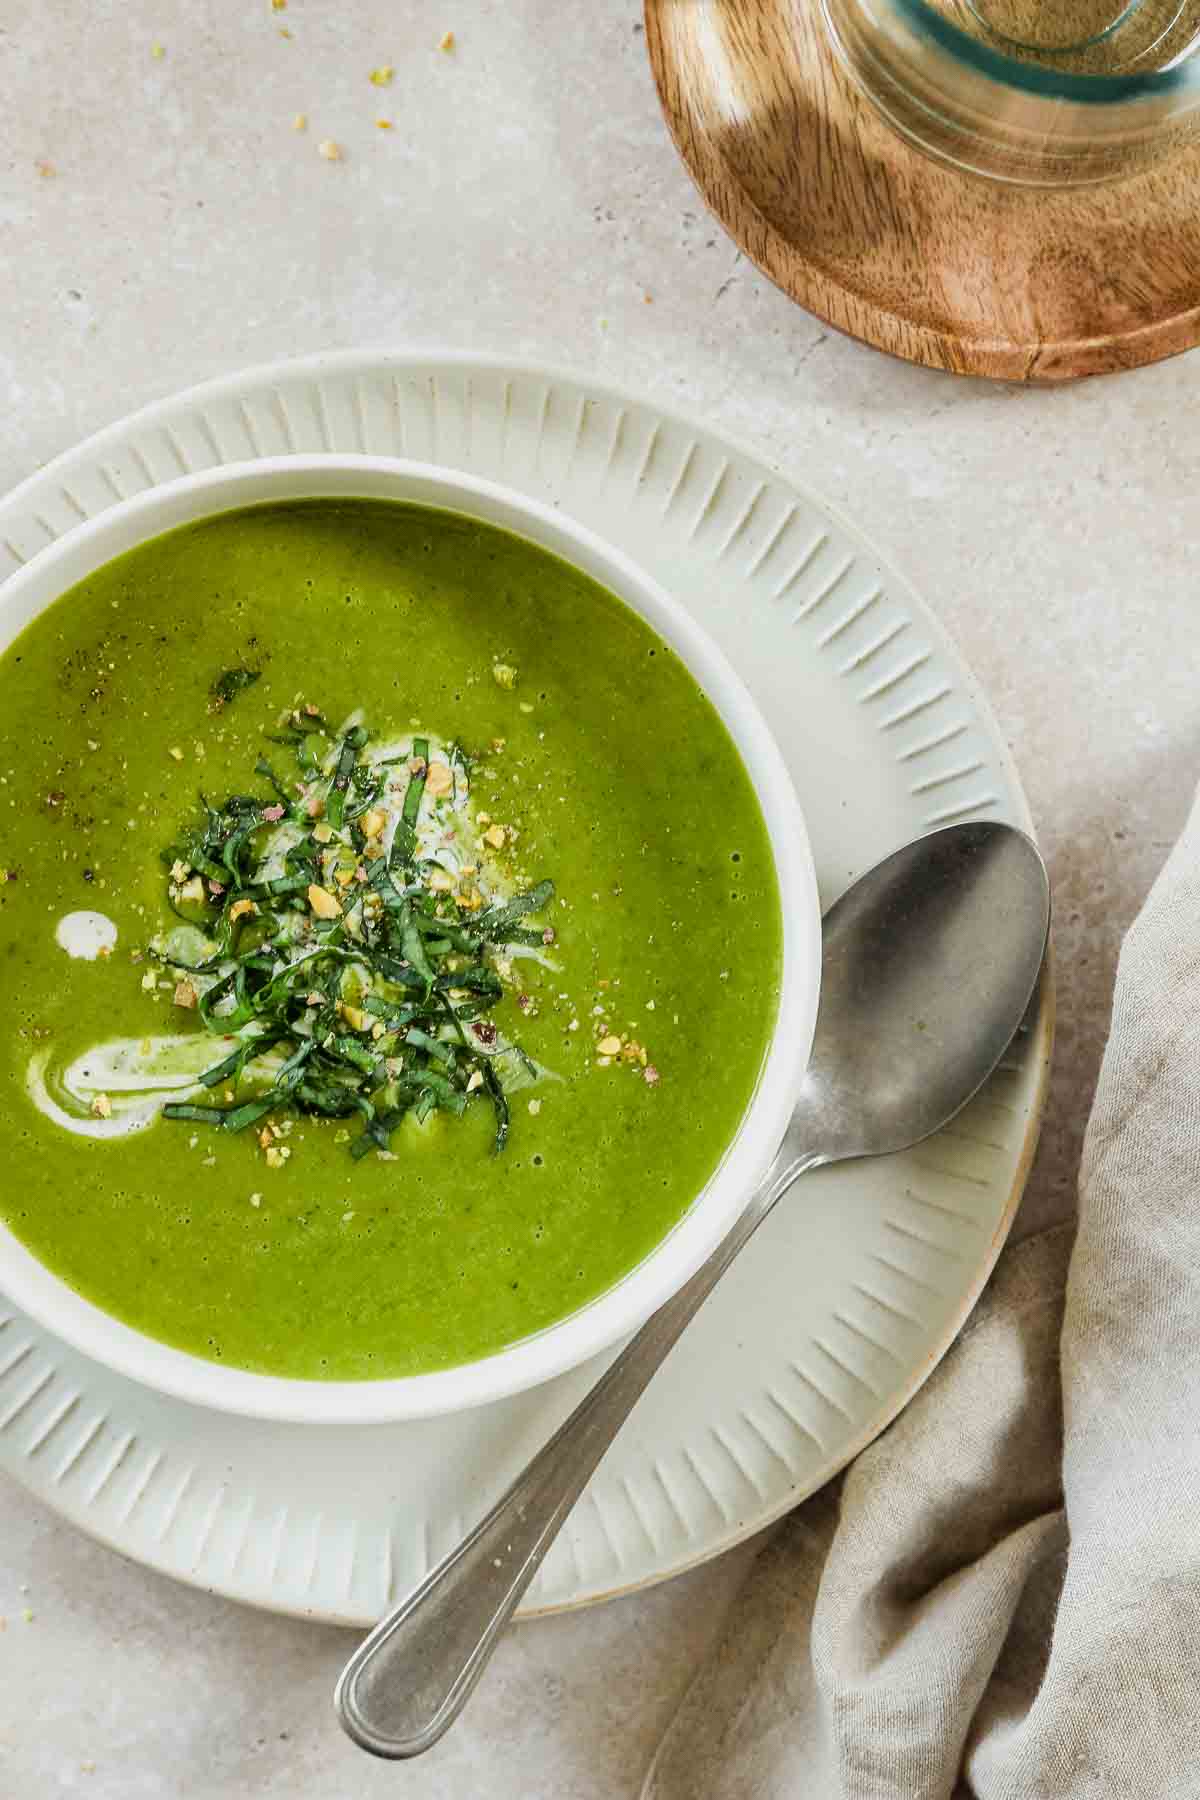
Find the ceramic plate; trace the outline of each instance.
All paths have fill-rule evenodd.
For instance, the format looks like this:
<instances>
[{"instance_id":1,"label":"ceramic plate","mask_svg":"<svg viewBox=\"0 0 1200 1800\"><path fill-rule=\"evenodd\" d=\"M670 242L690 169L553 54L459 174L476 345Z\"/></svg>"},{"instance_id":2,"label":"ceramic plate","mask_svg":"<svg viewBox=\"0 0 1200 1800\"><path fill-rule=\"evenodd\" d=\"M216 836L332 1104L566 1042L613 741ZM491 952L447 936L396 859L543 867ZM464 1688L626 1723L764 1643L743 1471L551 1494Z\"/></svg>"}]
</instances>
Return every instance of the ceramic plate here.
<instances>
[{"instance_id":1,"label":"ceramic plate","mask_svg":"<svg viewBox=\"0 0 1200 1800\"><path fill-rule=\"evenodd\" d=\"M1030 825L1021 788L985 702L926 608L851 525L753 454L684 419L562 371L469 355L350 353L282 364L205 386L135 415L41 471L0 504L0 577L105 506L186 471L291 450L388 452L476 472L562 507L637 559L702 617L755 693L790 763L805 808L826 905L861 872L913 834L976 815ZM955 1125L911 1154L808 1175L748 1247L643 1398L551 1552L526 1603L530 1612L584 1603L676 1573L752 1533L826 1481L891 1420L933 1368L972 1307L1009 1227L1037 1137L1051 1034L1049 995L1015 1054ZM273 1426L193 1409L105 1372L0 1301L0 1467L90 1534L171 1575L254 1604L341 1622L370 1623L466 1531L594 1379L602 1361L514 1399L449 1419L378 1428Z\"/></svg>"}]
</instances>

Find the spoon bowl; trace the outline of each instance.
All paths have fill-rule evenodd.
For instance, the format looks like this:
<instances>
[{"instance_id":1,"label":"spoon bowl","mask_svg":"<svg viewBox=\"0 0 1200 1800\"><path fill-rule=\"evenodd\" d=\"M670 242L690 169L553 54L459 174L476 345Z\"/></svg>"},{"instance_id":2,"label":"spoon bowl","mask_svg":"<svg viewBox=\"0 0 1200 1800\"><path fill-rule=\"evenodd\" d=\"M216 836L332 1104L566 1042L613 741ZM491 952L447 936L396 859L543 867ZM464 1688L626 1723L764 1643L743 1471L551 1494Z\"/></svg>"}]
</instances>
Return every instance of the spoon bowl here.
<instances>
[{"instance_id":1,"label":"spoon bowl","mask_svg":"<svg viewBox=\"0 0 1200 1800\"><path fill-rule=\"evenodd\" d=\"M1043 960L1049 917L1049 887L1042 858L1028 837L996 822L971 822L909 843L845 892L824 918L821 998L813 1051L789 1137L801 1130L820 1140L823 1162L900 1151L941 1129L987 1080L1023 1017Z\"/></svg>"}]
</instances>

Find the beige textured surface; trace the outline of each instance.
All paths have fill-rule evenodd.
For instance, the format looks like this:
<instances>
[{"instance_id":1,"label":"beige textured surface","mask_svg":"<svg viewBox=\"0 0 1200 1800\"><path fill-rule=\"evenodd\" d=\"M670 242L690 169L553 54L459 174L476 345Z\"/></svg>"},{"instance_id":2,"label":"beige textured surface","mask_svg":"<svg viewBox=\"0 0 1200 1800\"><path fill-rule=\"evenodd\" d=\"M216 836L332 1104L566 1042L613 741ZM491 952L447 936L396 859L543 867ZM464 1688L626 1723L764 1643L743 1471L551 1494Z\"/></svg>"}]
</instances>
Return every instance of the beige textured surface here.
<instances>
[{"instance_id":1,"label":"beige textured surface","mask_svg":"<svg viewBox=\"0 0 1200 1800\"><path fill-rule=\"evenodd\" d=\"M1050 1115L1025 1214L1042 1223L1069 1209L1079 1140L1105 1030L1116 945L1182 821L1200 761L1200 661L1190 537L1200 463L1196 357L1062 392L1015 391L966 384L894 363L827 333L748 269L699 205L658 118L634 6L617 0L357 1L352 9L294 0L279 14L264 0L101 0L84 10L8 0L0 17L0 212L6 255L0 294L0 487L131 407L211 374L290 352L374 342L497 347L581 364L699 413L758 445L856 516L931 599L987 687L1023 774L1057 884L1061 1027ZM402 1772L369 1765L339 1738L327 1708L328 1687L346 1643L337 1633L255 1616L149 1576L79 1538L6 1486L0 1515L0 1793L119 1800L329 1800L398 1792L425 1800L599 1800L632 1794L660 1725L714 1630L745 1553L658 1591L587 1614L525 1626L504 1647L465 1725L423 1764ZM392 61L392 87L372 88L367 72ZM345 146L340 163L317 155L326 136ZM458 34L452 55L435 50L445 28Z\"/></svg>"}]
</instances>

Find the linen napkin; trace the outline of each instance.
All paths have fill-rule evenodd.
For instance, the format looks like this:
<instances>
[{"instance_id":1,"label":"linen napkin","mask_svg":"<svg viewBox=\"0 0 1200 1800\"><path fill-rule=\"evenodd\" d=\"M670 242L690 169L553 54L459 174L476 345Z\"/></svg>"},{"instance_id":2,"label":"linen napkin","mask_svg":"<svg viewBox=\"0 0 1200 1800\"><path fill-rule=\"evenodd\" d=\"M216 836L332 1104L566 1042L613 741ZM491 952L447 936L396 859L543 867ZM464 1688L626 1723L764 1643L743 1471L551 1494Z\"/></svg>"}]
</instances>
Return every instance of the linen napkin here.
<instances>
[{"instance_id":1,"label":"linen napkin","mask_svg":"<svg viewBox=\"0 0 1200 1800\"><path fill-rule=\"evenodd\" d=\"M1077 1236L1064 1226L1007 1249L979 1308L943 1364L897 1422L844 1475L789 1516L755 1564L714 1653L686 1695L645 1783L644 1800L1127 1800L1197 1800L1200 1795L1200 805L1122 946L1109 1039L1085 1141Z\"/></svg>"}]
</instances>

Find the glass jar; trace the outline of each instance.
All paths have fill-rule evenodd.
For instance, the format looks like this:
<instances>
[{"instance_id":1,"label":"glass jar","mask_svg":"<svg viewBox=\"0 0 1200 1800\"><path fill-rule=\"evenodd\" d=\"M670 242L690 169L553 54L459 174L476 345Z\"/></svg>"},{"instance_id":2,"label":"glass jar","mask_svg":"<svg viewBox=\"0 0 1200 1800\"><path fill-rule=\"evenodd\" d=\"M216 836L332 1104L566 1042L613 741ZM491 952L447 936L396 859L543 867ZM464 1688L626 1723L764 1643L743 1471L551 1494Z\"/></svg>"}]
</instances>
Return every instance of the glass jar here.
<instances>
[{"instance_id":1,"label":"glass jar","mask_svg":"<svg viewBox=\"0 0 1200 1800\"><path fill-rule=\"evenodd\" d=\"M1188 147L1200 134L1200 59L1192 56L1200 41L1200 0L871 0L820 0L834 48L859 89L895 130L921 150L963 171L1023 186L1067 187L1113 180L1138 171L1175 148Z\"/></svg>"}]
</instances>

